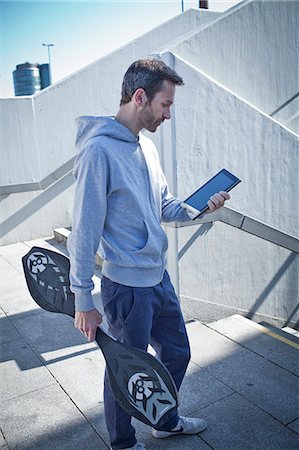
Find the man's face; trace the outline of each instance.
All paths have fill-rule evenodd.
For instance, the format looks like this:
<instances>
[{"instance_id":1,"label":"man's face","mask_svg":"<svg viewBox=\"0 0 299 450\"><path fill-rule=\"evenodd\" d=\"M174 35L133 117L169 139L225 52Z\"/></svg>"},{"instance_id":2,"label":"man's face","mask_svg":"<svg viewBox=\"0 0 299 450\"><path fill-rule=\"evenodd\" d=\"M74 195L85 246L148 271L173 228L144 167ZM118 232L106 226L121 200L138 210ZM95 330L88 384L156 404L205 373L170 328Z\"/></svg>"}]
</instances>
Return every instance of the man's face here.
<instances>
[{"instance_id":1,"label":"man's face","mask_svg":"<svg viewBox=\"0 0 299 450\"><path fill-rule=\"evenodd\" d=\"M155 132L158 126L166 119L170 119L171 115L170 108L174 101L175 89L175 84L167 80L164 80L162 86L162 90L157 93L149 105L148 100L143 108L139 111L139 120L142 127L151 132Z\"/></svg>"}]
</instances>

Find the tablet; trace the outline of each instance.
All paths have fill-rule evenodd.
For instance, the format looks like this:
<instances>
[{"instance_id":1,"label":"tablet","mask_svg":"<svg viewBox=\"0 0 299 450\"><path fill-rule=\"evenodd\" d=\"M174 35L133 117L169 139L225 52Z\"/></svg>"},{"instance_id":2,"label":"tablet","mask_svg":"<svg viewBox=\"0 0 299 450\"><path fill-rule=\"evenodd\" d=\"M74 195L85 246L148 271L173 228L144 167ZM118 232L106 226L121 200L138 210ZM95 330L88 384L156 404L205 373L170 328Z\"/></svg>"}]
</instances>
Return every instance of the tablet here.
<instances>
[{"instance_id":1,"label":"tablet","mask_svg":"<svg viewBox=\"0 0 299 450\"><path fill-rule=\"evenodd\" d=\"M211 196L221 191L229 191L242 181L227 170L223 169L214 176L195 192L182 203L182 206L187 205L185 206L190 207L196 211L193 211L195 214L195 218L197 217L209 208L207 203Z\"/></svg>"}]
</instances>

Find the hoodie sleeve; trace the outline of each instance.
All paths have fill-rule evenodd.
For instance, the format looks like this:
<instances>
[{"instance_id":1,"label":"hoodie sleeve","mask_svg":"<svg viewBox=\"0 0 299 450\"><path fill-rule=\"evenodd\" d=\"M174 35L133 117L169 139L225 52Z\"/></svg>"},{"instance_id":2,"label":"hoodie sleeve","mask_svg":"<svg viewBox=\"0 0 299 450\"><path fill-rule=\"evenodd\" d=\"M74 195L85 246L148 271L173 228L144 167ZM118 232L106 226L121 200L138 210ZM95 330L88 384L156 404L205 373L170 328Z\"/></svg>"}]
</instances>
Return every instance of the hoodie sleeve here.
<instances>
[{"instance_id":1,"label":"hoodie sleeve","mask_svg":"<svg viewBox=\"0 0 299 450\"><path fill-rule=\"evenodd\" d=\"M177 221L182 222L191 221L190 217L187 212L186 209L181 206L181 201L174 197L170 192L167 184L165 184L162 189L162 221L165 222Z\"/></svg>"},{"instance_id":2,"label":"hoodie sleeve","mask_svg":"<svg viewBox=\"0 0 299 450\"><path fill-rule=\"evenodd\" d=\"M69 252L71 265L70 272L70 277L71 289L75 296L75 307L77 311L87 311L94 308L91 292L94 288L94 284L92 278L94 274L95 256L98 249L103 230L106 215L107 205L107 194L109 178L108 163L107 156L104 150L94 144L88 146L79 153L75 162L74 169L74 176L76 180L76 185L73 212L72 231L68 239L67 246Z\"/></svg>"},{"instance_id":3,"label":"hoodie sleeve","mask_svg":"<svg viewBox=\"0 0 299 450\"><path fill-rule=\"evenodd\" d=\"M165 222L179 221L181 222L190 221L190 218L185 208L181 207L181 200L177 199L170 193L166 179L161 167L160 168L160 178L162 182L161 185L162 209L162 221Z\"/></svg>"}]
</instances>

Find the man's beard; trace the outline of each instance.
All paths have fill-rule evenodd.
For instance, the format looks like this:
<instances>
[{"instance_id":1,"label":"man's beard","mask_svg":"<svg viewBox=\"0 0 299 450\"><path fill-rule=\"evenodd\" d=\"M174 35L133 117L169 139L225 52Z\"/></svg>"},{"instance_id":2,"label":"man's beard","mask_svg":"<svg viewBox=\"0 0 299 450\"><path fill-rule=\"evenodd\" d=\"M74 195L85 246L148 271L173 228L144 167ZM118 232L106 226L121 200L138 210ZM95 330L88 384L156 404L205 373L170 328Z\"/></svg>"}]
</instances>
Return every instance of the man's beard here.
<instances>
[{"instance_id":1,"label":"man's beard","mask_svg":"<svg viewBox=\"0 0 299 450\"><path fill-rule=\"evenodd\" d=\"M159 120L155 120L155 119L151 111L147 108L142 111L140 115L140 120L142 124L145 129L151 132L155 132L157 128L161 123L163 121Z\"/></svg>"}]
</instances>

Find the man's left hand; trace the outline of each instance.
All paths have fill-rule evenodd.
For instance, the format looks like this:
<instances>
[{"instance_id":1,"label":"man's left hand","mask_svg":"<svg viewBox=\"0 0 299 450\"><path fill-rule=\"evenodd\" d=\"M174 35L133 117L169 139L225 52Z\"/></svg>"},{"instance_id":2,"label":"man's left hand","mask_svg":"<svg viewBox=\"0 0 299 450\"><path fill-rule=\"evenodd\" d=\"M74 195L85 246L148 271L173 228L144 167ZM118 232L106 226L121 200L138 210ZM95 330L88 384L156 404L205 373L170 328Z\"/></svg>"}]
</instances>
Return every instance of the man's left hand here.
<instances>
[{"instance_id":1,"label":"man's left hand","mask_svg":"<svg viewBox=\"0 0 299 450\"><path fill-rule=\"evenodd\" d=\"M225 201L230 199L230 195L227 192L223 191L218 192L220 193L215 193L214 195L210 197L209 201L207 203L209 207L210 208L206 211L209 212L213 212L220 208L224 205Z\"/></svg>"}]
</instances>

